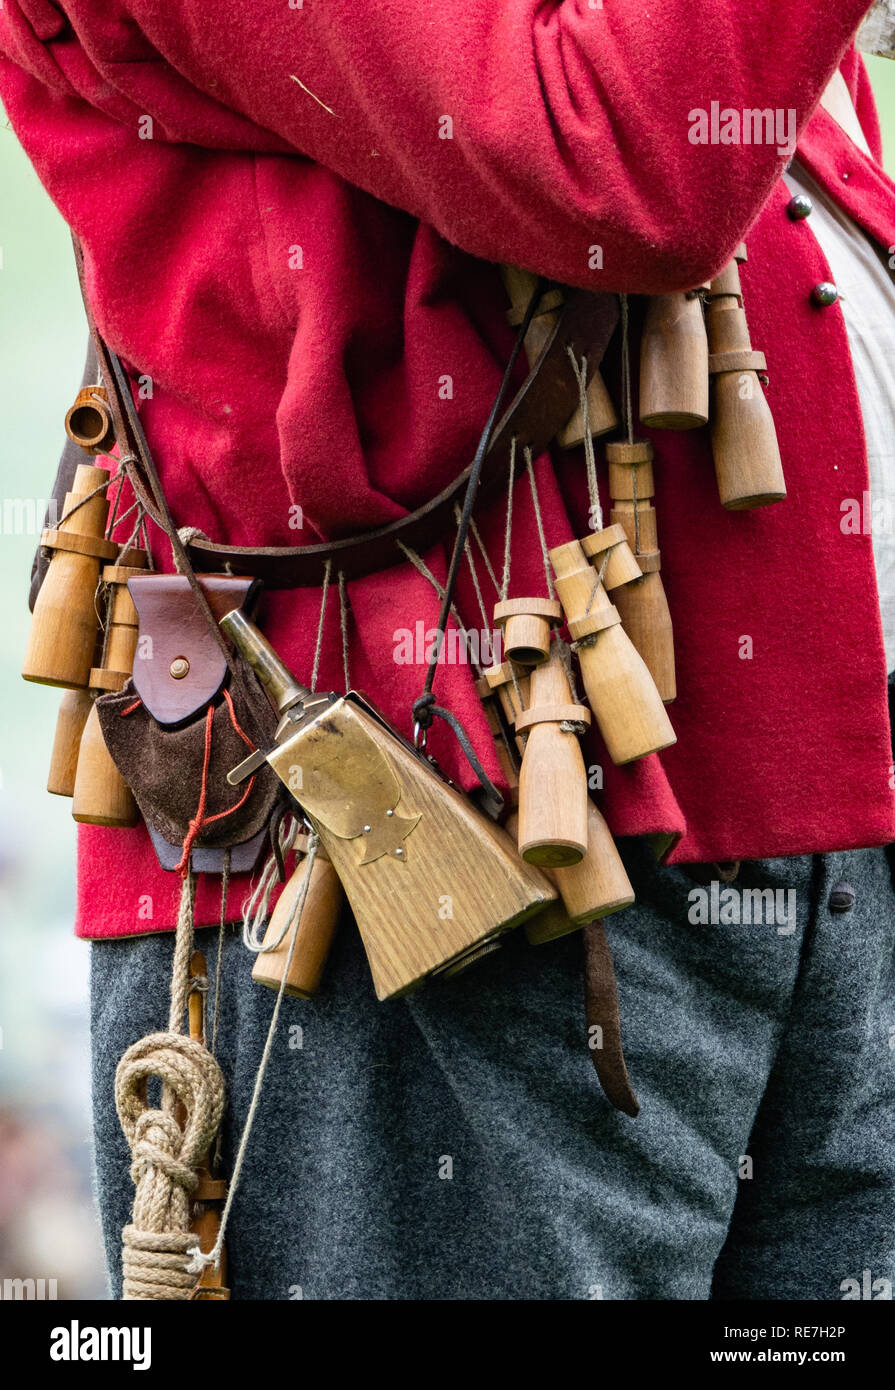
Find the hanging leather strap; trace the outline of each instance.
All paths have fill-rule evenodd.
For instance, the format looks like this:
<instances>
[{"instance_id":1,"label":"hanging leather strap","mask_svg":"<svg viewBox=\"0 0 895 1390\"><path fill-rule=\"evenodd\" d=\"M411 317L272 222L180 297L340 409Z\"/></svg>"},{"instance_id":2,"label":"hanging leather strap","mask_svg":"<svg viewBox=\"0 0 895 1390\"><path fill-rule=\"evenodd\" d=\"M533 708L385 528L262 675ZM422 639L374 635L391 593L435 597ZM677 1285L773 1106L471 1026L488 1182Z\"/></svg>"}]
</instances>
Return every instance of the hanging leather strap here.
<instances>
[{"instance_id":1,"label":"hanging leather strap","mask_svg":"<svg viewBox=\"0 0 895 1390\"><path fill-rule=\"evenodd\" d=\"M585 1002L589 1050L601 1087L613 1107L634 1118L639 1114L640 1106L631 1084L622 1048L617 985L610 947L602 920L595 920L585 926L582 932L585 958Z\"/></svg>"},{"instance_id":2,"label":"hanging leather strap","mask_svg":"<svg viewBox=\"0 0 895 1390\"><path fill-rule=\"evenodd\" d=\"M580 389L568 361L569 346L579 360L586 357L588 378L597 370L619 317L615 295L567 289L552 332L532 370L492 432L477 493L483 501L506 484L511 440L539 455L576 410ZM463 493L471 473L471 464L447 488L416 510L394 522L352 537L297 547L245 547L226 545L196 537L182 549L199 572L221 571L258 577L272 590L321 585L327 560L349 580L405 562L398 540L423 555L453 528L454 508ZM93 319L86 290L82 249L75 238L76 263L88 320L121 447L129 454L128 473L137 495L152 519L169 532L170 517L158 475L142 430L127 377L120 362L102 338Z\"/></svg>"}]
</instances>

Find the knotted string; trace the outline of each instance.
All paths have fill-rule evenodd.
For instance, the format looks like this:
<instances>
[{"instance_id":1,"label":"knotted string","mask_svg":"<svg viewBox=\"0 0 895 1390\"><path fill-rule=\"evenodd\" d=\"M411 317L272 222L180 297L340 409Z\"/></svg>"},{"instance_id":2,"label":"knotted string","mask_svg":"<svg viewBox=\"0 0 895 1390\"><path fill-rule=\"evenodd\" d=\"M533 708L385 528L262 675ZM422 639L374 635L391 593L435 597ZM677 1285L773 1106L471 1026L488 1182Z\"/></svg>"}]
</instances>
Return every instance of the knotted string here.
<instances>
[{"instance_id":1,"label":"knotted string","mask_svg":"<svg viewBox=\"0 0 895 1390\"><path fill-rule=\"evenodd\" d=\"M338 584L340 603L340 627L342 643L342 651L344 686L346 694L351 688L349 662L348 613L348 601L345 574L341 569L338 573Z\"/></svg>"},{"instance_id":2,"label":"knotted string","mask_svg":"<svg viewBox=\"0 0 895 1390\"><path fill-rule=\"evenodd\" d=\"M439 597L443 599L445 590L432 572L419 555L402 541L398 539L396 543L401 550L418 571L431 585ZM461 633L466 632L455 604L451 602L450 613ZM483 674L482 668L474 658L470 656L471 663L479 677Z\"/></svg>"},{"instance_id":3,"label":"knotted string","mask_svg":"<svg viewBox=\"0 0 895 1390\"><path fill-rule=\"evenodd\" d=\"M464 551L478 604L484 632L490 631L490 623L480 585L478 573L474 563L468 534L464 543ZM460 513L459 507L455 506L454 513L455 521L459 524Z\"/></svg>"},{"instance_id":4,"label":"knotted string","mask_svg":"<svg viewBox=\"0 0 895 1390\"><path fill-rule=\"evenodd\" d=\"M517 442L514 435L511 441L508 478L502 575L499 591L499 598L501 602L506 601L508 595L510 575L513 508L513 501L515 482L515 466Z\"/></svg>"},{"instance_id":5,"label":"knotted string","mask_svg":"<svg viewBox=\"0 0 895 1390\"><path fill-rule=\"evenodd\" d=\"M316 641L310 684L311 691L316 693L320 657L322 648L322 641L327 600L332 564L331 558L327 558L325 563Z\"/></svg>"},{"instance_id":6,"label":"knotted string","mask_svg":"<svg viewBox=\"0 0 895 1390\"><path fill-rule=\"evenodd\" d=\"M589 497L590 513L589 520L595 532L603 531L604 527L603 515L599 494L595 454L589 419L589 404L587 392L587 358L583 357L579 366L571 345L567 349L579 387L588 493ZM592 589L585 610L585 616L589 613L603 580L608 562L608 549L604 555L600 568L596 573Z\"/></svg>"},{"instance_id":7,"label":"knotted string","mask_svg":"<svg viewBox=\"0 0 895 1390\"><path fill-rule=\"evenodd\" d=\"M546 584L549 598L554 599L555 593L552 572L549 560L548 548L546 542L542 515L533 465L532 452L530 446L525 446L524 454L530 486L533 506L544 567Z\"/></svg>"},{"instance_id":8,"label":"knotted string","mask_svg":"<svg viewBox=\"0 0 895 1390\"><path fill-rule=\"evenodd\" d=\"M132 1154L131 1175L136 1187L131 1221L123 1230L123 1300L188 1300L196 1281L189 1262L198 1237L190 1229L190 1196L198 1184L197 1170L218 1132L224 1105L224 1080L218 1064L203 1044L182 1034L189 990L189 962L193 947L194 877L188 869L182 880L174 947L168 1032L152 1034L131 1045L118 1064L115 1080L115 1105ZM148 1104L148 1083L155 1077L162 1083L159 1107Z\"/></svg>"},{"instance_id":9,"label":"knotted string","mask_svg":"<svg viewBox=\"0 0 895 1390\"><path fill-rule=\"evenodd\" d=\"M594 531L601 531L604 525L598 485L595 453L589 418L587 363L586 356L582 357L580 364L576 358L572 345L568 345L567 350L579 388L579 400L582 422L586 472L590 512L589 521Z\"/></svg>"},{"instance_id":10,"label":"knotted string","mask_svg":"<svg viewBox=\"0 0 895 1390\"><path fill-rule=\"evenodd\" d=\"M298 927L307 896L311 873L319 847L319 839L313 832L309 838L305 873L295 906L287 924L287 930L292 929L286 961L281 977L261 1059L257 1071L248 1112L239 1143L232 1174L216 1240L211 1251L204 1253L196 1247L191 1251L192 1257L187 1267L191 1274L199 1276L208 1265L218 1267L223 1249L227 1224L239 1184L250 1137L257 1112L278 1023L281 1006L296 944Z\"/></svg>"}]
</instances>

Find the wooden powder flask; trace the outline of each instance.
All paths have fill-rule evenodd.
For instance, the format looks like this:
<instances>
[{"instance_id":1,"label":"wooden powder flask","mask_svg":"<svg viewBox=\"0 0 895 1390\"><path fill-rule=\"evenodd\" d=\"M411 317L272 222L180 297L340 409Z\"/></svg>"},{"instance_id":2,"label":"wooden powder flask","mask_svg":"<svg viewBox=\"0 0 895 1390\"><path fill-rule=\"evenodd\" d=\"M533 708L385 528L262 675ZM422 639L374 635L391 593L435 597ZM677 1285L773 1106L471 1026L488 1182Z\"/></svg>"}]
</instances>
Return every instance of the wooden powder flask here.
<instances>
[{"instance_id":1,"label":"wooden powder flask","mask_svg":"<svg viewBox=\"0 0 895 1390\"><path fill-rule=\"evenodd\" d=\"M558 939L578 929L577 925L570 920L561 896L554 901L549 903L539 912L524 923L522 928L529 944L539 944ZM505 821L505 829L515 842L518 838L518 811L514 808ZM555 875L546 867L541 870L549 880L555 881Z\"/></svg>"},{"instance_id":2,"label":"wooden powder flask","mask_svg":"<svg viewBox=\"0 0 895 1390\"><path fill-rule=\"evenodd\" d=\"M549 555L556 579L556 588L566 616L570 634L576 643L582 678L589 703L612 761L617 764L628 763L672 744L677 740L659 693L646 665L621 625L621 614L608 596L577 540L552 549Z\"/></svg>"},{"instance_id":3,"label":"wooden powder flask","mask_svg":"<svg viewBox=\"0 0 895 1390\"><path fill-rule=\"evenodd\" d=\"M119 827L130 827L138 824L139 812L132 794L107 749L94 703L90 710L81 736L73 798L72 816L80 823ZM89 680L93 695L122 689L132 674L138 636L139 619L127 586L128 579L145 572L148 557L145 551L132 549L120 558L127 563L108 566L103 570L103 581L110 589L107 630L102 665L91 670Z\"/></svg>"},{"instance_id":4,"label":"wooden powder flask","mask_svg":"<svg viewBox=\"0 0 895 1390\"><path fill-rule=\"evenodd\" d=\"M606 917L634 903L635 895L614 840L605 819L589 796L587 802L587 850L582 860L577 864L562 868L549 868L544 871L558 889L565 912L566 925L564 930L558 912L548 910L525 923L524 930L530 945L545 944L582 927L588 922Z\"/></svg>"},{"instance_id":5,"label":"wooden powder flask","mask_svg":"<svg viewBox=\"0 0 895 1390\"><path fill-rule=\"evenodd\" d=\"M484 672L483 679L491 693L497 698L505 721L510 730L515 730L515 719L528 707L529 699L530 671L519 669L511 661L504 661L500 665L489 668ZM524 750L525 740L522 735L515 735L516 746L520 755Z\"/></svg>"},{"instance_id":6,"label":"wooden powder flask","mask_svg":"<svg viewBox=\"0 0 895 1390\"><path fill-rule=\"evenodd\" d=\"M752 349L744 308L738 265L746 260L746 249L743 243L730 263L711 284L705 315L710 353L709 370L712 383L711 418L712 447L720 498L725 508L732 510L750 509L780 501L787 495L775 425L758 376L766 371L765 355Z\"/></svg>"},{"instance_id":7,"label":"wooden powder flask","mask_svg":"<svg viewBox=\"0 0 895 1390\"><path fill-rule=\"evenodd\" d=\"M54 552L35 603L22 673L25 680L74 689L88 687L99 625L94 605L101 561L114 561L120 548L104 536L109 507L104 492L98 492L68 518L65 514L101 486L108 486L108 470L84 463L76 468L72 491L66 494L62 521L42 533L41 544Z\"/></svg>"},{"instance_id":8,"label":"wooden powder flask","mask_svg":"<svg viewBox=\"0 0 895 1390\"><path fill-rule=\"evenodd\" d=\"M634 893L606 821L588 795L587 802L587 850L579 864L560 869L542 868L545 875L557 888L560 898L526 921L522 927L530 945L544 944L577 930L587 922L606 916L634 902ZM510 791L511 804L518 805L519 788L515 762L505 741L502 722L495 706L495 692L484 678L476 683L501 761ZM506 819L505 829L518 842L518 812L515 808ZM511 681L508 688L515 695Z\"/></svg>"},{"instance_id":9,"label":"wooden powder flask","mask_svg":"<svg viewBox=\"0 0 895 1390\"><path fill-rule=\"evenodd\" d=\"M502 774L512 796L518 797L518 769L512 752L509 736L502 720L496 692L488 683L485 675L476 680L476 688L494 743L495 751Z\"/></svg>"},{"instance_id":10,"label":"wooden powder flask","mask_svg":"<svg viewBox=\"0 0 895 1390\"><path fill-rule=\"evenodd\" d=\"M597 573L602 573L602 585L605 590L612 591L642 578L642 571L629 543L627 533L621 525L615 523L584 538L580 543L587 558L594 566Z\"/></svg>"},{"instance_id":11,"label":"wooden powder flask","mask_svg":"<svg viewBox=\"0 0 895 1390\"><path fill-rule=\"evenodd\" d=\"M227 1183L225 1179L214 1177L210 1149L197 1166L198 1185L191 1196L190 1230L199 1237L199 1249L207 1255L214 1248L220 1229L220 1204L226 1199ZM219 1265L205 1265L190 1296L190 1301L228 1301L231 1295L226 1285L227 1269L226 1248L222 1246ZM206 1045L205 1026L204 989L193 988L188 995L189 1034L191 1039ZM205 955L199 951L194 951L190 960L189 973L193 980L205 980L207 969Z\"/></svg>"},{"instance_id":12,"label":"wooden powder flask","mask_svg":"<svg viewBox=\"0 0 895 1390\"><path fill-rule=\"evenodd\" d=\"M562 609L558 601L545 598L519 598L500 601L495 606L492 619L503 631L503 649L506 658L524 666L535 666L547 660L551 643L551 627L557 626L562 621Z\"/></svg>"},{"instance_id":13,"label":"wooden powder flask","mask_svg":"<svg viewBox=\"0 0 895 1390\"><path fill-rule=\"evenodd\" d=\"M557 312L563 304L563 293L560 287L555 286L545 293L527 334L524 345L529 364L533 367L554 325ZM615 429L619 423L617 413L599 370L593 374L587 388L589 432L593 438ZM502 276L512 306L507 315L508 322L516 328L521 323L537 281L537 276L530 272L516 267L502 266ZM561 448L568 449L580 446L584 441L583 418L580 405L556 438Z\"/></svg>"},{"instance_id":14,"label":"wooden powder flask","mask_svg":"<svg viewBox=\"0 0 895 1390\"><path fill-rule=\"evenodd\" d=\"M648 440L629 443L613 442L606 445L606 453L609 466L609 489L612 500L611 522L623 528L642 575L639 580L617 588L613 593L613 600L621 615L625 631L646 664L664 704L668 704L676 698L676 677L672 621L661 575L655 510L652 504L654 485L652 468L653 446Z\"/></svg>"},{"instance_id":15,"label":"wooden powder flask","mask_svg":"<svg viewBox=\"0 0 895 1390\"><path fill-rule=\"evenodd\" d=\"M310 873L307 893L295 935L295 942L284 988L286 995L308 999L317 993L328 956L338 928L344 897L340 880L320 843ZM277 941L290 917L308 875L307 859L308 835L299 835L295 841L296 864L292 875L284 886L270 919L264 939L264 945ZM287 965L292 935L289 929L275 949L256 954L251 977L260 984L279 990Z\"/></svg>"},{"instance_id":16,"label":"wooden powder flask","mask_svg":"<svg viewBox=\"0 0 895 1390\"><path fill-rule=\"evenodd\" d=\"M57 720L46 790L52 794L69 797L73 797L82 734L88 717L93 706L93 698L89 690L65 690L61 700Z\"/></svg>"},{"instance_id":17,"label":"wooden powder flask","mask_svg":"<svg viewBox=\"0 0 895 1390\"><path fill-rule=\"evenodd\" d=\"M590 710L573 702L569 681L556 642L547 661L534 668L530 678L530 705L515 718L516 731L527 733L519 784L518 850L524 861L543 867L560 867L578 863L587 851L587 776L577 730L568 726L590 725Z\"/></svg>"},{"instance_id":18,"label":"wooden powder flask","mask_svg":"<svg viewBox=\"0 0 895 1390\"><path fill-rule=\"evenodd\" d=\"M115 442L114 426L105 388L100 385L91 385L80 390L65 417L65 431L69 438L91 454L110 451Z\"/></svg>"},{"instance_id":19,"label":"wooden powder flask","mask_svg":"<svg viewBox=\"0 0 895 1390\"><path fill-rule=\"evenodd\" d=\"M281 716L274 749L252 755L228 775L235 786L265 759L291 792L318 835L347 895L361 934L378 999L404 995L434 973L451 974L494 949L500 933L519 924L557 896L554 888L536 868L521 861L507 834L450 785L355 692L314 694L298 684L257 628L238 609L221 618L221 625L263 683Z\"/></svg>"},{"instance_id":20,"label":"wooden powder flask","mask_svg":"<svg viewBox=\"0 0 895 1390\"><path fill-rule=\"evenodd\" d=\"M600 372L596 371L587 386L588 425L591 438L599 437L617 428L619 421L613 402ZM567 424L557 436L557 442L561 448L568 450L582 446L585 441L585 433L583 412L580 404Z\"/></svg>"},{"instance_id":21,"label":"wooden powder flask","mask_svg":"<svg viewBox=\"0 0 895 1390\"><path fill-rule=\"evenodd\" d=\"M686 430L706 425L709 418L709 375L707 335L701 297L697 290L671 293L652 297L648 301L641 342L640 371L640 421L650 428Z\"/></svg>"}]
</instances>

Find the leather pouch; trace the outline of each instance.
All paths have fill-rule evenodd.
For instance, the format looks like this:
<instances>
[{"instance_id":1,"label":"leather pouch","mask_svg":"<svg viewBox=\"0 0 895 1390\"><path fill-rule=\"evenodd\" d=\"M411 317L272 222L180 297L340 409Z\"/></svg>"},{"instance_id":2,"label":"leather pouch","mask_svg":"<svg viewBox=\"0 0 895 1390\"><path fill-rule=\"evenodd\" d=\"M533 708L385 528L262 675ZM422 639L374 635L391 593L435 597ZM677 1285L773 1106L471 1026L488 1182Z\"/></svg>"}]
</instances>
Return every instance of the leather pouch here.
<instances>
[{"instance_id":1,"label":"leather pouch","mask_svg":"<svg viewBox=\"0 0 895 1390\"><path fill-rule=\"evenodd\" d=\"M145 819L163 868L177 868L188 840L193 868L214 871L223 867L223 851L232 851L233 869L251 870L266 840L265 834L280 799L280 782L265 763L248 782L234 789L226 780L227 773L254 749L272 744L277 717L251 671L241 661L230 667L184 575L150 574L133 577L128 584L140 621L133 677L122 691L101 696L95 704L108 751L128 784ZM198 579L216 620L235 608L248 606L258 589L257 580L223 575L204 575Z\"/></svg>"}]
</instances>

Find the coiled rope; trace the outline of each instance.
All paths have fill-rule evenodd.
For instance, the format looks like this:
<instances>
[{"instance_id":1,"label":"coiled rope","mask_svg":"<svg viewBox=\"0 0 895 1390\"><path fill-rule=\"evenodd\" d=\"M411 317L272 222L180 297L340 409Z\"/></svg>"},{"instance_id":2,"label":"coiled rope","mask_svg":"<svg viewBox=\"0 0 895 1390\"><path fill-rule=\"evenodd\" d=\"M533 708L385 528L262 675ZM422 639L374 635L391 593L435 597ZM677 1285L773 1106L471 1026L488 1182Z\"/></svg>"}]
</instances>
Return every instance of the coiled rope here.
<instances>
[{"instance_id":1,"label":"coiled rope","mask_svg":"<svg viewBox=\"0 0 895 1390\"><path fill-rule=\"evenodd\" d=\"M183 878L176 930L168 1031L152 1034L131 1045L119 1062L115 1080L115 1099L118 1116L132 1153L131 1175L136 1186L131 1223L123 1228L123 1300L188 1300L198 1280L192 1262L198 1242L196 1234L190 1231L190 1196L198 1184L197 1167L210 1148L220 1126L225 1100L224 1078L215 1059L203 1044L184 1035L182 1030L189 989L189 966L193 937L193 877L188 871ZM149 1101L149 1082L155 1078L161 1085L160 1103L156 1106Z\"/></svg>"}]
</instances>

